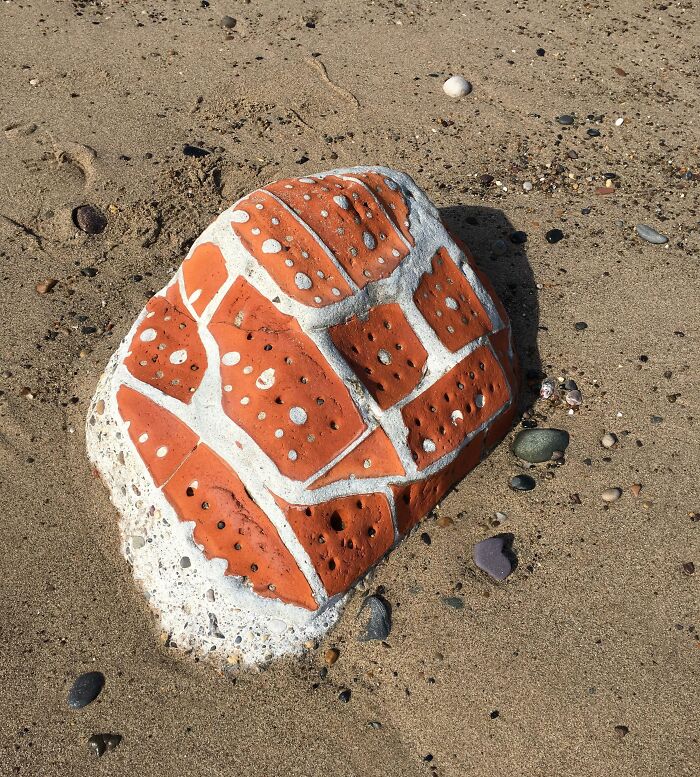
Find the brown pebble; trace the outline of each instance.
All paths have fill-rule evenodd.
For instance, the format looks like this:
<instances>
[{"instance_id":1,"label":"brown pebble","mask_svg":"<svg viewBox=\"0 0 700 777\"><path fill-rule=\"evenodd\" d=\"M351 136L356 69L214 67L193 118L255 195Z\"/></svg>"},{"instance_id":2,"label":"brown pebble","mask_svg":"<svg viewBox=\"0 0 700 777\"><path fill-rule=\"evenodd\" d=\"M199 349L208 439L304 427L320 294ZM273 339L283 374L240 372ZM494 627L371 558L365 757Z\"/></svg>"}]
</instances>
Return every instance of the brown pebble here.
<instances>
[{"instance_id":1,"label":"brown pebble","mask_svg":"<svg viewBox=\"0 0 700 777\"><path fill-rule=\"evenodd\" d=\"M603 196L613 194L617 191L615 190L617 189L605 187L598 187L595 189L595 193L600 196Z\"/></svg>"},{"instance_id":2,"label":"brown pebble","mask_svg":"<svg viewBox=\"0 0 700 777\"><path fill-rule=\"evenodd\" d=\"M653 501L647 499L642 502L642 506L646 509L650 509L653 505Z\"/></svg>"},{"instance_id":3,"label":"brown pebble","mask_svg":"<svg viewBox=\"0 0 700 777\"><path fill-rule=\"evenodd\" d=\"M46 294L51 292L58 282L56 279L45 279L45 280L36 284L35 288L38 294Z\"/></svg>"},{"instance_id":4,"label":"brown pebble","mask_svg":"<svg viewBox=\"0 0 700 777\"><path fill-rule=\"evenodd\" d=\"M440 516L436 522L438 526L443 528L448 527L454 524L453 519L448 516Z\"/></svg>"},{"instance_id":5,"label":"brown pebble","mask_svg":"<svg viewBox=\"0 0 700 777\"><path fill-rule=\"evenodd\" d=\"M103 213L98 209L91 205L83 205L76 208L73 212L73 217L75 224L84 232L92 235L102 233L107 225L107 219Z\"/></svg>"},{"instance_id":6,"label":"brown pebble","mask_svg":"<svg viewBox=\"0 0 700 777\"><path fill-rule=\"evenodd\" d=\"M325 651L324 656L325 661L328 666L335 664L339 657L340 651L336 648L331 648Z\"/></svg>"},{"instance_id":7,"label":"brown pebble","mask_svg":"<svg viewBox=\"0 0 700 777\"><path fill-rule=\"evenodd\" d=\"M689 575L693 575L695 572L695 567L694 562L691 561L683 563L682 567L684 572Z\"/></svg>"},{"instance_id":8,"label":"brown pebble","mask_svg":"<svg viewBox=\"0 0 700 777\"><path fill-rule=\"evenodd\" d=\"M621 76L625 76L628 74L620 67L615 67L614 70L615 73Z\"/></svg>"},{"instance_id":9,"label":"brown pebble","mask_svg":"<svg viewBox=\"0 0 700 777\"><path fill-rule=\"evenodd\" d=\"M631 492L633 496L637 497L640 493L642 488L642 484L637 483L630 485L630 492Z\"/></svg>"},{"instance_id":10,"label":"brown pebble","mask_svg":"<svg viewBox=\"0 0 700 777\"><path fill-rule=\"evenodd\" d=\"M102 415L104 412L105 408L105 404L104 400L100 400L96 403L95 408L95 410L98 415Z\"/></svg>"},{"instance_id":11,"label":"brown pebble","mask_svg":"<svg viewBox=\"0 0 700 777\"><path fill-rule=\"evenodd\" d=\"M618 737L621 738L625 737L629 732L629 728L624 725L618 725L613 728Z\"/></svg>"}]
</instances>

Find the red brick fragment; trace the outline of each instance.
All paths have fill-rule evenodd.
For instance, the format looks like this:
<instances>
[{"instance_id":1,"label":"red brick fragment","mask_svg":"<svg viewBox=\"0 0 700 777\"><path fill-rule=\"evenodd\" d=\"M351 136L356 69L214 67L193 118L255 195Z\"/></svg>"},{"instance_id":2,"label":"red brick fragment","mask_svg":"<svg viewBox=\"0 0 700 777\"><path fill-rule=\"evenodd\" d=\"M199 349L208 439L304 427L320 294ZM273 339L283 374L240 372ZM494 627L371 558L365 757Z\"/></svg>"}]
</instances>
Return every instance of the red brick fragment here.
<instances>
[{"instance_id":1,"label":"red brick fragment","mask_svg":"<svg viewBox=\"0 0 700 777\"><path fill-rule=\"evenodd\" d=\"M308 582L270 520L250 496L236 473L206 445L201 444L163 489L181 521L195 521L193 535L207 558L223 558L228 564L226 574L243 577L250 581L256 594L315 610L317 606Z\"/></svg>"},{"instance_id":2,"label":"red brick fragment","mask_svg":"<svg viewBox=\"0 0 700 777\"><path fill-rule=\"evenodd\" d=\"M410 231L409 207L402 193L398 184L389 177L378 173L366 172L352 175L360 180L370 189L392 221L401 232L410 245L414 245L414 239Z\"/></svg>"},{"instance_id":3,"label":"red brick fragment","mask_svg":"<svg viewBox=\"0 0 700 777\"><path fill-rule=\"evenodd\" d=\"M176 470L197 445L198 437L188 426L177 417L134 389L121 384L117 392L117 403L121 417L128 425L129 436L149 471L156 485L160 487Z\"/></svg>"},{"instance_id":4,"label":"red brick fragment","mask_svg":"<svg viewBox=\"0 0 700 777\"><path fill-rule=\"evenodd\" d=\"M466 436L484 424L500 410L510 399L508 383L502 368L488 347L482 346L470 354L429 388L402 408L402 415L408 430L408 445L419 469L423 469L456 448Z\"/></svg>"},{"instance_id":5,"label":"red brick fragment","mask_svg":"<svg viewBox=\"0 0 700 777\"><path fill-rule=\"evenodd\" d=\"M222 403L225 413L247 432L273 461L283 474L299 480L305 480L339 455L366 427L346 387L307 334L303 333L295 318L283 314L244 279L240 277L230 289L209 325L221 352Z\"/></svg>"},{"instance_id":6,"label":"red brick fragment","mask_svg":"<svg viewBox=\"0 0 700 777\"><path fill-rule=\"evenodd\" d=\"M201 316L207 306L212 300L228 277L224 258L218 246L212 243L201 243L192 253L182 266L185 291L187 299L197 314Z\"/></svg>"},{"instance_id":7,"label":"red brick fragment","mask_svg":"<svg viewBox=\"0 0 700 777\"><path fill-rule=\"evenodd\" d=\"M432 260L432 272L424 274L414 294L414 302L420 311L442 342L449 350L454 352L491 330L491 321L476 294L462 271L454 262L445 248L441 248Z\"/></svg>"},{"instance_id":8,"label":"red brick fragment","mask_svg":"<svg viewBox=\"0 0 700 777\"><path fill-rule=\"evenodd\" d=\"M427 352L406 319L398 304L393 303L374 307L369 313L366 321L354 317L329 329L331 338L338 349L370 392L382 409L388 408L410 393L421 379L427 356Z\"/></svg>"},{"instance_id":9,"label":"red brick fragment","mask_svg":"<svg viewBox=\"0 0 700 777\"><path fill-rule=\"evenodd\" d=\"M329 596L344 592L389 550L394 541L394 531L388 499L382 494L378 493L337 498L317 505L306 506L285 504L278 496L277 500L286 513L289 522L309 556Z\"/></svg>"}]
</instances>

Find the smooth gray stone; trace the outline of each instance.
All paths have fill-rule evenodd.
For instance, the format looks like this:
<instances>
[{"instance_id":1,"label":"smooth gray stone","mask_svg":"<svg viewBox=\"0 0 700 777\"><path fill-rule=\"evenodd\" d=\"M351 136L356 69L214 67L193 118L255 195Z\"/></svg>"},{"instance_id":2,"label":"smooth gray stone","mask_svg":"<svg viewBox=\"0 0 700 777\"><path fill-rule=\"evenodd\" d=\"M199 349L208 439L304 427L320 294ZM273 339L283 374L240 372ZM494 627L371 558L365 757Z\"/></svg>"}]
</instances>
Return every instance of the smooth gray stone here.
<instances>
[{"instance_id":1,"label":"smooth gray stone","mask_svg":"<svg viewBox=\"0 0 700 777\"><path fill-rule=\"evenodd\" d=\"M536 485L535 479L528 475L522 474L513 477L510 481L510 485L513 490L520 491L530 491L534 489Z\"/></svg>"},{"instance_id":2,"label":"smooth gray stone","mask_svg":"<svg viewBox=\"0 0 700 777\"><path fill-rule=\"evenodd\" d=\"M481 541L473 546L473 558L476 566L496 580L501 581L508 577L515 568L512 555L507 549L507 538L503 535L498 535Z\"/></svg>"},{"instance_id":3,"label":"smooth gray stone","mask_svg":"<svg viewBox=\"0 0 700 777\"><path fill-rule=\"evenodd\" d=\"M513 442L512 451L520 459L533 463L537 463L550 460L554 451L565 451L569 443L569 434L565 430L533 428L520 431Z\"/></svg>"},{"instance_id":4,"label":"smooth gray stone","mask_svg":"<svg viewBox=\"0 0 700 777\"><path fill-rule=\"evenodd\" d=\"M96 699L104 686L105 678L101 672L89 672L80 675L75 681L68 694L68 703L71 708L75 709L79 709L86 706Z\"/></svg>"},{"instance_id":5,"label":"smooth gray stone","mask_svg":"<svg viewBox=\"0 0 700 777\"><path fill-rule=\"evenodd\" d=\"M635 229L638 236L647 242L654 244L664 244L668 242L669 238L653 229L652 227L644 224L637 224Z\"/></svg>"},{"instance_id":6,"label":"smooth gray stone","mask_svg":"<svg viewBox=\"0 0 700 777\"><path fill-rule=\"evenodd\" d=\"M360 609L360 616L367 618L366 623L363 633L358 637L359 641L371 641L375 640L384 641L388 636L391 629L391 616L389 604L382 597L375 595L371 595L365 599Z\"/></svg>"}]
</instances>

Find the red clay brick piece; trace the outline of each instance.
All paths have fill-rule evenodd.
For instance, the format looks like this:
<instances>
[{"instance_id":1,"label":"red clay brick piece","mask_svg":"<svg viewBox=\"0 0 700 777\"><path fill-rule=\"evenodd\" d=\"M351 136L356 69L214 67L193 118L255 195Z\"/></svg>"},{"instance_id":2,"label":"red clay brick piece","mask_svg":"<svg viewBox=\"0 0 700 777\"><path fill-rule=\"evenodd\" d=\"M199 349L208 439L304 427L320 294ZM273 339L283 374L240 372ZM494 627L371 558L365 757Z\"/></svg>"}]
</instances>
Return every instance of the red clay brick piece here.
<instances>
[{"instance_id":1,"label":"red clay brick piece","mask_svg":"<svg viewBox=\"0 0 700 777\"><path fill-rule=\"evenodd\" d=\"M488 347L482 346L464 359L428 389L402 408L402 416L409 431L408 443L417 466L422 469L456 448L465 437L493 417L510 399L508 384L502 368Z\"/></svg>"},{"instance_id":2,"label":"red clay brick piece","mask_svg":"<svg viewBox=\"0 0 700 777\"><path fill-rule=\"evenodd\" d=\"M295 211L298 215L325 244L355 283L362 288L371 281L387 277L408 254L408 249L391 221L365 186L349 178L330 175L320 179L307 178L282 180L265 188Z\"/></svg>"},{"instance_id":3,"label":"red clay brick piece","mask_svg":"<svg viewBox=\"0 0 700 777\"><path fill-rule=\"evenodd\" d=\"M317 505L286 505L280 498L276 498L285 511L289 522L309 556L329 596L343 592L381 558L393 544L394 530L388 501L383 494L376 493L337 498Z\"/></svg>"},{"instance_id":4,"label":"red clay brick piece","mask_svg":"<svg viewBox=\"0 0 700 777\"><path fill-rule=\"evenodd\" d=\"M454 352L491 330L491 322L479 299L461 270L453 261L445 248L440 248L432 261L432 272L424 274L414 294L414 302L424 317L447 348Z\"/></svg>"},{"instance_id":5,"label":"red clay brick piece","mask_svg":"<svg viewBox=\"0 0 700 777\"><path fill-rule=\"evenodd\" d=\"M303 332L295 319L282 313L243 278L239 278L231 288L213 317L210 327L221 352L222 400L224 411L256 441L284 475L300 480L306 479L340 454L366 427L347 389L310 338Z\"/></svg>"},{"instance_id":6,"label":"red clay brick piece","mask_svg":"<svg viewBox=\"0 0 700 777\"><path fill-rule=\"evenodd\" d=\"M410 393L420 381L427 356L427 352L406 319L398 304L392 303L372 308L365 322L355 316L343 324L336 325L329 330L333 342L367 388L382 409L386 409Z\"/></svg>"},{"instance_id":7,"label":"red clay brick piece","mask_svg":"<svg viewBox=\"0 0 700 777\"><path fill-rule=\"evenodd\" d=\"M124 360L126 367L133 376L170 396L187 404L191 403L192 395L201 383L207 364L206 354L199 335L196 322L183 311L184 307L177 284L173 284L168 290L166 297L153 297L146 305L147 315L142 321L132 341L129 354Z\"/></svg>"},{"instance_id":8,"label":"red clay brick piece","mask_svg":"<svg viewBox=\"0 0 700 777\"><path fill-rule=\"evenodd\" d=\"M370 189L392 221L401 232L410 245L414 245L414 239L410 232L409 208L397 184L391 179L378 173L367 172L356 174L352 176L359 179Z\"/></svg>"},{"instance_id":9,"label":"red clay brick piece","mask_svg":"<svg viewBox=\"0 0 700 777\"><path fill-rule=\"evenodd\" d=\"M228 276L223 255L218 247L212 243L203 243L198 246L182 266L185 290L188 300L197 314L201 316L207 306L212 300Z\"/></svg>"},{"instance_id":10,"label":"red clay brick piece","mask_svg":"<svg viewBox=\"0 0 700 777\"><path fill-rule=\"evenodd\" d=\"M198 437L189 427L170 412L162 408L139 392L122 384L117 392L117 403L121 417L128 425L129 435L140 456L150 472L157 487L161 486L176 470L197 445Z\"/></svg>"},{"instance_id":11,"label":"red clay brick piece","mask_svg":"<svg viewBox=\"0 0 700 777\"><path fill-rule=\"evenodd\" d=\"M226 574L248 578L257 594L314 610L317 606L308 583L293 557L281 540L273 524L249 496L242 482L231 468L206 445L201 444L164 488L164 493L182 521L195 521L194 540L202 547L206 558L223 558L228 564Z\"/></svg>"}]
</instances>

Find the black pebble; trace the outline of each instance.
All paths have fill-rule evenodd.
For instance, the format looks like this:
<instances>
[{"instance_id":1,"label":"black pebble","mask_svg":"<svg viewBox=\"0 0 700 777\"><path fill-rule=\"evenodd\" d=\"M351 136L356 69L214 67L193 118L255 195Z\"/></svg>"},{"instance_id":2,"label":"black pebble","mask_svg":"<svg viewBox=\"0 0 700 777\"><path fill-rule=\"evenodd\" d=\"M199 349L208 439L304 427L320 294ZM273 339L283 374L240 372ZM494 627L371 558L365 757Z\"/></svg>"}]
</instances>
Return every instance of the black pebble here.
<instances>
[{"instance_id":1,"label":"black pebble","mask_svg":"<svg viewBox=\"0 0 700 777\"><path fill-rule=\"evenodd\" d=\"M72 216L74 222L79 229L88 234L98 234L104 231L107 225L107 217L99 210L91 205L83 205L74 209Z\"/></svg>"},{"instance_id":2,"label":"black pebble","mask_svg":"<svg viewBox=\"0 0 700 777\"><path fill-rule=\"evenodd\" d=\"M339 693L338 698L342 703L348 703L350 700L351 696L351 692L349 689L345 689Z\"/></svg>"},{"instance_id":3,"label":"black pebble","mask_svg":"<svg viewBox=\"0 0 700 777\"><path fill-rule=\"evenodd\" d=\"M71 708L75 709L79 709L86 706L96 699L104 686L105 678L101 672L90 672L79 675L73 684L68 694L68 703Z\"/></svg>"},{"instance_id":4,"label":"black pebble","mask_svg":"<svg viewBox=\"0 0 700 777\"><path fill-rule=\"evenodd\" d=\"M588 328L588 326L586 322L576 322L574 325L576 331L582 331Z\"/></svg>"},{"instance_id":5,"label":"black pebble","mask_svg":"<svg viewBox=\"0 0 700 777\"><path fill-rule=\"evenodd\" d=\"M513 477L510 481L510 486L513 490L520 491L530 491L534 489L536 484L535 480L530 475L522 474Z\"/></svg>"},{"instance_id":6,"label":"black pebble","mask_svg":"<svg viewBox=\"0 0 700 777\"><path fill-rule=\"evenodd\" d=\"M601 135L600 131L594 128L590 128L587 130L587 134L591 137L598 137Z\"/></svg>"},{"instance_id":7,"label":"black pebble","mask_svg":"<svg viewBox=\"0 0 700 777\"><path fill-rule=\"evenodd\" d=\"M569 126L574 124L574 116L565 114L557 117L557 122L564 126Z\"/></svg>"},{"instance_id":8,"label":"black pebble","mask_svg":"<svg viewBox=\"0 0 700 777\"><path fill-rule=\"evenodd\" d=\"M185 144L183 147L183 154L186 156L196 158L201 158L206 156L211 153L206 149L189 144Z\"/></svg>"},{"instance_id":9,"label":"black pebble","mask_svg":"<svg viewBox=\"0 0 700 777\"><path fill-rule=\"evenodd\" d=\"M545 54L546 53L544 49L543 48L539 48L536 50L536 54L541 57L543 57Z\"/></svg>"},{"instance_id":10,"label":"black pebble","mask_svg":"<svg viewBox=\"0 0 700 777\"><path fill-rule=\"evenodd\" d=\"M514 231L509 237L510 241L515 244L522 244L526 242L528 238L527 234L523 231Z\"/></svg>"},{"instance_id":11,"label":"black pebble","mask_svg":"<svg viewBox=\"0 0 700 777\"><path fill-rule=\"evenodd\" d=\"M565 390L570 391L574 390L578 390L578 387L576 383L573 379L567 379L566 381L565 379L563 386Z\"/></svg>"},{"instance_id":12,"label":"black pebble","mask_svg":"<svg viewBox=\"0 0 700 777\"><path fill-rule=\"evenodd\" d=\"M387 639L391 630L391 608L388 602L380 595L371 595L366 598L360 608L359 615L365 622L363 632L357 637L361 641L383 641Z\"/></svg>"},{"instance_id":13,"label":"black pebble","mask_svg":"<svg viewBox=\"0 0 700 777\"><path fill-rule=\"evenodd\" d=\"M558 242L564 238L564 233L559 229L552 229L547 232L545 236L548 243L553 244Z\"/></svg>"},{"instance_id":14,"label":"black pebble","mask_svg":"<svg viewBox=\"0 0 700 777\"><path fill-rule=\"evenodd\" d=\"M90 277L94 277L98 274L98 270L93 267L85 267L80 269L81 276Z\"/></svg>"},{"instance_id":15,"label":"black pebble","mask_svg":"<svg viewBox=\"0 0 700 777\"><path fill-rule=\"evenodd\" d=\"M431 545L431 538L429 534L425 532L421 534L421 540L427 545Z\"/></svg>"}]
</instances>

